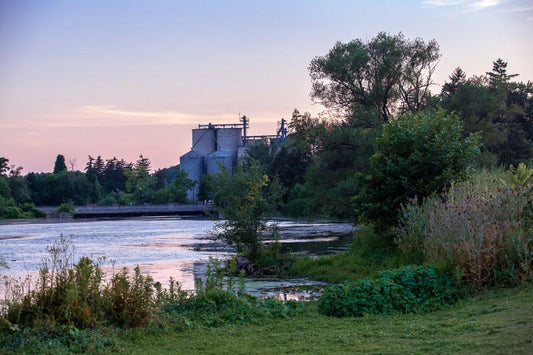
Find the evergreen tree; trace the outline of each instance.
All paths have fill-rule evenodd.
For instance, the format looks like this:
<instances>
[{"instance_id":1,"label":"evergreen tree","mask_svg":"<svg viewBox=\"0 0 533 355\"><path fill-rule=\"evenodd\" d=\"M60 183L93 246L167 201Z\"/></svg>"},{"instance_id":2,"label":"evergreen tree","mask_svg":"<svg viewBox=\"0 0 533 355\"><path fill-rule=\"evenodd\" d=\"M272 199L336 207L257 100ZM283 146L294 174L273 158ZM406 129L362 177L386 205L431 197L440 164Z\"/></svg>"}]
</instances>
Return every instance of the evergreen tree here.
<instances>
[{"instance_id":1,"label":"evergreen tree","mask_svg":"<svg viewBox=\"0 0 533 355\"><path fill-rule=\"evenodd\" d=\"M65 163L65 158L63 155L59 154L60 155L57 155L54 167L53 173L56 174L67 171L67 167Z\"/></svg>"},{"instance_id":2,"label":"evergreen tree","mask_svg":"<svg viewBox=\"0 0 533 355\"><path fill-rule=\"evenodd\" d=\"M493 68L491 72L486 73L489 78L489 82L491 86L496 87L500 86L500 85L508 83L510 79L519 75L517 74L507 74L507 67L508 63L503 61L500 57L497 60L493 62Z\"/></svg>"}]
</instances>

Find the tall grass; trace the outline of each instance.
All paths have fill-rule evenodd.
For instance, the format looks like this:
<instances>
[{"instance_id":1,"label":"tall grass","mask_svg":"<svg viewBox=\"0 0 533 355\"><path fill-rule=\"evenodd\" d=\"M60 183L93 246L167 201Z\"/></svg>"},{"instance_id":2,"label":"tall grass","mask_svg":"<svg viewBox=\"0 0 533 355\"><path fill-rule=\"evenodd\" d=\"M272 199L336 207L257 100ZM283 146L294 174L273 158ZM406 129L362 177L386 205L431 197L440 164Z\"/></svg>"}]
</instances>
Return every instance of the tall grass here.
<instances>
[{"instance_id":1,"label":"tall grass","mask_svg":"<svg viewBox=\"0 0 533 355\"><path fill-rule=\"evenodd\" d=\"M420 205L413 201L403 208L401 222L396 231L396 240L399 247L411 261L432 263L454 270L462 283L476 290L497 285L515 285L527 280L533 280L532 180L528 169L523 166L506 172L500 171L481 171L467 181L461 183L453 184L444 196L429 198Z\"/></svg>"}]
</instances>

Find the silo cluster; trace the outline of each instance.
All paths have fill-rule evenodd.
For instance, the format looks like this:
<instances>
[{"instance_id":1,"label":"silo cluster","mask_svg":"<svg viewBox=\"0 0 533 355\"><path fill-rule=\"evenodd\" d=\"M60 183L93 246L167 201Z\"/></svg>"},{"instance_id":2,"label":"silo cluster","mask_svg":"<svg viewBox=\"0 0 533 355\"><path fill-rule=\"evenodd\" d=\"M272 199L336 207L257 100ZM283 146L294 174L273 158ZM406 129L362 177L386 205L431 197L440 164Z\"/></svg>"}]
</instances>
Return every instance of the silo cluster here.
<instances>
[{"instance_id":1,"label":"silo cluster","mask_svg":"<svg viewBox=\"0 0 533 355\"><path fill-rule=\"evenodd\" d=\"M188 178L196 182L195 188L189 190L187 196L189 200L197 200L200 180L205 174L215 174L219 172L224 168L231 172L237 164L238 160L246 154L247 147L262 142L269 144L275 143L281 145L286 139L286 135L285 120L282 118L276 135L249 136L246 134L249 122L246 116L242 116L241 123L231 124L217 124L199 125L197 129L192 129L192 138L193 144L191 150L180 157L180 168L188 173Z\"/></svg>"},{"instance_id":2,"label":"silo cluster","mask_svg":"<svg viewBox=\"0 0 533 355\"><path fill-rule=\"evenodd\" d=\"M243 147L242 127L236 127L239 125L213 125L209 124L192 130L193 145L191 151L185 154L180 157L180 168L188 173L188 177L194 181L199 182L202 176L209 174L214 174L220 172L223 167L231 172L237 163L238 154L239 148ZM193 190L188 191L188 199L195 200L198 196L198 182Z\"/></svg>"}]
</instances>

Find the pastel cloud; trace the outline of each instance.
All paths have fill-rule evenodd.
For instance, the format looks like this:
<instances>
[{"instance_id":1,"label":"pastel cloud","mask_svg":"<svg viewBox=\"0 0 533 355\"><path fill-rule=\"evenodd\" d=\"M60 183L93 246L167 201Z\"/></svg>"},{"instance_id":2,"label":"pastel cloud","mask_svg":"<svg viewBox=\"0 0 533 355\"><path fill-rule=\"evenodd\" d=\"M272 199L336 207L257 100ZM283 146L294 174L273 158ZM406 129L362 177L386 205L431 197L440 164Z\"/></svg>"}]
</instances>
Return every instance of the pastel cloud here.
<instances>
[{"instance_id":1,"label":"pastel cloud","mask_svg":"<svg viewBox=\"0 0 533 355\"><path fill-rule=\"evenodd\" d=\"M501 5L502 1L500 0L482 0L472 4L472 6L473 8L478 9L482 9L496 6Z\"/></svg>"},{"instance_id":2,"label":"pastel cloud","mask_svg":"<svg viewBox=\"0 0 533 355\"><path fill-rule=\"evenodd\" d=\"M0 128L24 128L47 127L51 128L58 127L109 127L132 126L149 126L172 125L219 123L230 123L239 122L240 113L231 113L219 112L212 110L208 113L189 113L180 111L158 110L153 111L143 110L134 110L120 107L116 105L86 105L80 107L66 110L62 112L51 112L47 114L40 114L34 117L28 117L24 120L6 120L0 121ZM278 119L277 115L266 112L257 112L252 115L253 122L271 122L276 119Z\"/></svg>"},{"instance_id":3,"label":"pastel cloud","mask_svg":"<svg viewBox=\"0 0 533 355\"><path fill-rule=\"evenodd\" d=\"M462 5L467 7L471 10L482 10L488 8L499 6L509 0L479 0L475 1L471 0L424 0L423 3L432 7L447 7L458 6Z\"/></svg>"}]
</instances>

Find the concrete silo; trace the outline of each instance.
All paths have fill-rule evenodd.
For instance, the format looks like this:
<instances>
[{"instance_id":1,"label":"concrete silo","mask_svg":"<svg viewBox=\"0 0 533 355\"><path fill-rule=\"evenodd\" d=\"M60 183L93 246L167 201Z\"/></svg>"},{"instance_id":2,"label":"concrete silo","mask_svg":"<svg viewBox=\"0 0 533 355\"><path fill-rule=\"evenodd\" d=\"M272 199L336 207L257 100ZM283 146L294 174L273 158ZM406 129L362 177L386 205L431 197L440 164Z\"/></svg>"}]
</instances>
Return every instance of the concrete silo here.
<instances>
[{"instance_id":1,"label":"concrete silo","mask_svg":"<svg viewBox=\"0 0 533 355\"><path fill-rule=\"evenodd\" d=\"M180 169L187 172L188 178L194 181L199 182L201 177L205 175L205 166L204 155L201 154L195 151L190 151L180 157ZM197 198L199 184L196 184L193 189L187 191L187 198L193 200Z\"/></svg>"},{"instance_id":2,"label":"concrete silo","mask_svg":"<svg viewBox=\"0 0 533 355\"><path fill-rule=\"evenodd\" d=\"M233 155L229 152L221 151L217 151L207 156L207 174L215 174L221 171L223 167L227 169L231 174L234 164L233 163Z\"/></svg>"},{"instance_id":3,"label":"concrete silo","mask_svg":"<svg viewBox=\"0 0 533 355\"><path fill-rule=\"evenodd\" d=\"M238 147L242 145L242 128L218 128L216 134L217 146L217 150L222 151L233 152L237 151Z\"/></svg>"},{"instance_id":4,"label":"concrete silo","mask_svg":"<svg viewBox=\"0 0 533 355\"><path fill-rule=\"evenodd\" d=\"M223 152L228 153L231 157L231 167L229 167L229 171L232 171L233 167L237 165L238 152L239 146L242 146L242 128L219 128L216 133L217 147L217 152Z\"/></svg>"},{"instance_id":5,"label":"concrete silo","mask_svg":"<svg viewBox=\"0 0 533 355\"><path fill-rule=\"evenodd\" d=\"M213 153L216 149L216 130L213 128L207 128L205 129L193 129L192 132L193 143L192 150L193 151L197 152L202 155L207 155Z\"/></svg>"}]
</instances>

